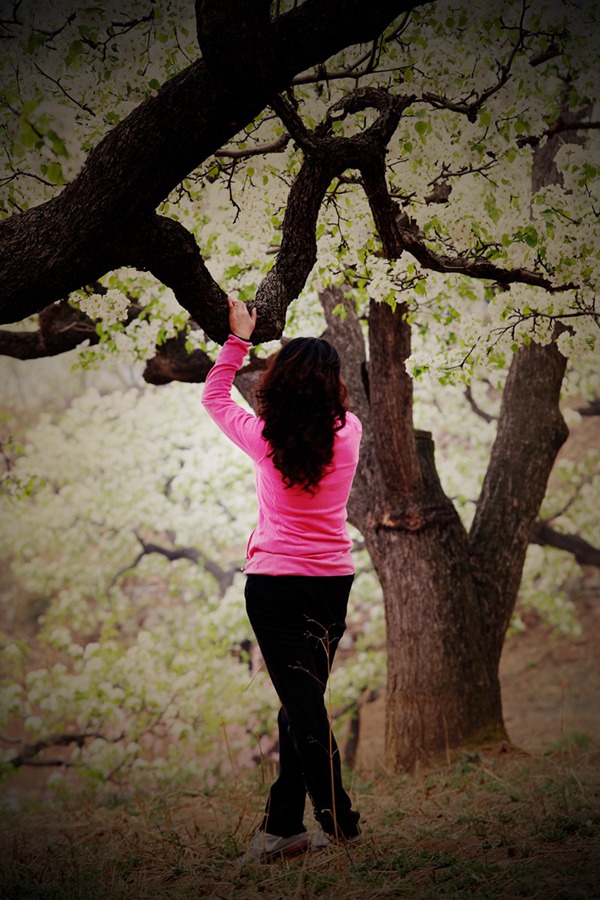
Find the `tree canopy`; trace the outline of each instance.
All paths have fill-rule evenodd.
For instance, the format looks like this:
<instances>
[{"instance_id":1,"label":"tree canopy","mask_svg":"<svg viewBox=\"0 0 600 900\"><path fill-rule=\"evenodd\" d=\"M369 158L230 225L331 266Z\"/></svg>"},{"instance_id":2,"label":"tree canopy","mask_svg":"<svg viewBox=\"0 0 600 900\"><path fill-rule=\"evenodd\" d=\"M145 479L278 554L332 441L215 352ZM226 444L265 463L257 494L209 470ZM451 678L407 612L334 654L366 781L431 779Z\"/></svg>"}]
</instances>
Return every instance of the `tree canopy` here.
<instances>
[{"instance_id":1,"label":"tree canopy","mask_svg":"<svg viewBox=\"0 0 600 900\"><path fill-rule=\"evenodd\" d=\"M597 151L593 149L597 18L594 4L510 3L496 19L481 4L313 2L298 4L186 4L75 7L17 4L3 23L2 109L6 151L0 273L0 308L6 324L42 311L40 334L16 339L2 332L0 350L19 356L57 352L91 334L88 321L63 308L68 294L75 307L101 278L115 293L82 301L104 338L134 336L148 357L155 343L186 329L187 316L214 341L226 335L225 290L238 290L259 306L258 341L279 337L291 302L328 282L350 283L359 295L395 302L400 294L421 329L452 345L454 365L484 357L498 360L521 335L551 335L556 316L578 330L562 335L562 346L585 351L598 332L594 293L597 264ZM558 178L532 187L532 164L554 140ZM179 306L160 314L164 284L173 290ZM381 258L380 241L393 245L392 259ZM425 359L418 354L412 364L421 372Z\"/></svg>"}]
</instances>

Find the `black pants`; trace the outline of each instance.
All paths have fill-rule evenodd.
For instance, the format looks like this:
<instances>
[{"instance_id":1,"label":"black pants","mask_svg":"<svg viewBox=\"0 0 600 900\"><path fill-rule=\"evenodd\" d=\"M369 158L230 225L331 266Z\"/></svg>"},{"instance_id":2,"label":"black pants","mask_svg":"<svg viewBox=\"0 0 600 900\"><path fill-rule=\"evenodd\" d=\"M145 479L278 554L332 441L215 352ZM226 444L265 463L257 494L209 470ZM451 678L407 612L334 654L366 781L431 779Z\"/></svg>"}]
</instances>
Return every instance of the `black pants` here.
<instances>
[{"instance_id":1,"label":"black pants","mask_svg":"<svg viewBox=\"0 0 600 900\"><path fill-rule=\"evenodd\" d=\"M357 835L359 814L351 809L351 800L342 785L340 757L327 712L324 695L335 652L344 630L348 598L353 579L353 575L320 577L287 575L248 575L245 592L247 612L271 679L282 705L278 717L280 753L279 777L271 787L261 828L270 833L287 836L304 831L303 816L307 791L311 799L316 819L327 834L349 838Z\"/></svg>"}]
</instances>

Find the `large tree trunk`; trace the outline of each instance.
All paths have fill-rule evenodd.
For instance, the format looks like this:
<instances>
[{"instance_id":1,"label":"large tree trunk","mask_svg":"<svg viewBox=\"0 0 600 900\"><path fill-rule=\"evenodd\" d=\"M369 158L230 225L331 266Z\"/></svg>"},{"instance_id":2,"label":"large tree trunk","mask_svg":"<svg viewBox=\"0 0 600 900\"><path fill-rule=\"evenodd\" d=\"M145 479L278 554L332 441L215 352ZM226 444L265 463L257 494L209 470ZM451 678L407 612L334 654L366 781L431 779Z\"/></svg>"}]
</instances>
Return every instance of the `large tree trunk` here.
<instances>
[{"instance_id":1,"label":"large tree trunk","mask_svg":"<svg viewBox=\"0 0 600 900\"><path fill-rule=\"evenodd\" d=\"M372 305L369 320L370 361L365 379L365 349L353 306L347 303L344 323L330 313L341 298L328 292L322 297L328 322L328 336L335 341L342 356L351 398L363 421L363 449L349 511L352 522L361 530L383 589L387 629L386 750L388 764L394 771L411 770L419 758L426 760L448 748L508 739L503 720L498 668L505 634L515 603L531 529L542 500L554 459L567 433L557 405L565 362L555 346L530 345L515 355L506 384L497 435L470 536L465 530L450 500L444 494L436 470L431 435L413 431L411 385L403 366L411 344L400 306L395 314L386 306Z\"/></svg>"},{"instance_id":2,"label":"large tree trunk","mask_svg":"<svg viewBox=\"0 0 600 900\"><path fill-rule=\"evenodd\" d=\"M412 767L418 758L472 740L492 740L506 737L502 717L497 668L489 664L487 626L470 569L468 536L453 506L444 493L436 471L431 436L424 432L414 433L412 421L412 386L403 366L409 350L408 326L402 318L400 307L394 314L388 307L372 305L369 319L371 411L375 445L385 487L380 517L364 536L383 589L387 629L387 661L386 747L388 763L395 771ZM413 472L412 449L419 472Z\"/></svg>"}]
</instances>

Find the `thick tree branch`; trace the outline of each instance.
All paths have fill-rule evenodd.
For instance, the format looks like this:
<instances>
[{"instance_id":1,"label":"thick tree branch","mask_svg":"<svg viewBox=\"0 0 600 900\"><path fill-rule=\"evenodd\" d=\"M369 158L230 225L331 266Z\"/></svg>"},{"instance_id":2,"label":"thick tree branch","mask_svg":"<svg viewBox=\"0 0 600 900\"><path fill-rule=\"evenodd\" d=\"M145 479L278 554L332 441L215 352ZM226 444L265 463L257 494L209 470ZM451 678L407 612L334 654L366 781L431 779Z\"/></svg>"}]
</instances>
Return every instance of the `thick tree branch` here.
<instances>
[{"instance_id":1,"label":"thick tree branch","mask_svg":"<svg viewBox=\"0 0 600 900\"><path fill-rule=\"evenodd\" d=\"M9 760L10 764L15 768L19 768L25 765L32 766L73 766L72 762L66 759L36 760L35 758L46 749L58 747L65 747L74 744L81 748L88 739L92 739L110 740L100 732L81 732L56 735L32 744L22 742L23 748L21 752ZM124 735L120 735L109 742L116 742L121 740ZM0 740L5 740L1 736Z\"/></svg>"},{"instance_id":2,"label":"thick tree branch","mask_svg":"<svg viewBox=\"0 0 600 900\"><path fill-rule=\"evenodd\" d=\"M342 376L348 388L351 409L360 418L363 428L359 462L348 505L349 521L363 533L376 522L382 507L383 487L376 462L373 429L371 418L370 393L365 338L360 320L357 314L354 300L349 297L345 297L341 288L334 287L320 292L319 297L324 311L327 328L322 336L336 347L342 362ZM341 307L343 315L338 315L333 311Z\"/></svg>"},{"instance_id":3,"label":"thick tree branch","mask_svg":"<svg viewBox=\"0 0 600 900\"><path fill-rule=\"evenodd\" d=\"M0 329L0 354L23 360L59 355L75 348L84 341L94 344L98 343L99 337L93 321L84 313L69 305L67 301L62 301L48 307L40 312L39 320L40 326L36 331L22 332Z\"/></svg>"},{"instance_id":4,"label":"thick tree branch","mask_svg":"<svg viewBox=\"0 0 600 900\"><path fill-rule=\"evenodd\" d=\"M530 543L542 546L548 546L571 553L581 566L586 565L600 567L600 550L578 535L566 534L556 531L549 523L542 520L537 520L532 527L530 538Z\"/></svg>"},{"instance_id":5,"label":"thick tree branch","mask_svg":"<svg viewBox=\"0 0 600 900\"><path fill-rule=\"evenodd\" d=\"M23 319L111 270L132 263L128 251L132 234L147 229L149 217L174 188L208 156L215 153L247 123L255 118L277 93L285 90L294 76L351 44L373 40L394 17L423 3L412 0L375 0L368 4L355 0L345 3L343 17L335 0L306 0L303 4L263 26L260 65L256 65L257 48L239 48L235 82L214 77L219 65L207 47L208 60L197 61L165 83L155 96L144 102L106 136L90 154L80 174L52 200L0 222L0 322L7 323ZM196 308L197 323L203 327L206 309L209 331L222 316L222 296L212 290ZM215 30L202 31L208 20L202 17L209 4L200 2L201 41ZM231 17L226 23L226 32L235 43L237 22ZM230 10L230 3L212 6Z\"/></svg>"},{"instance_id":6,"label":"thick tree branch","mask_svg":"<svg viewBox=\"0 0 600 900\"><path fill-rule=\"evenodd\" d=\"M290 103L280 96L271 102L296 142L305 150L305 161L291 190L282 229L282 241L276 264L258 290L255 302L260 315L256 341L282 335L287 308L303 287L316 258L316 221L326 192L332 180L349 168L359 168L387 258L398 258L406 249L427 268L445 272L462 272L473 277L492 278L501 283L524 281L555 290L546 277L520 269L503 270L484 259L443 256L430 250L419 233L403 223L388 190L385 175L385 146L395 131L401 114L415 96L395 96L372 87L354 90L331 108L322 124L311 133ZM160 281L172 288L181 304L189 311L194 321L201 321L208 336L222 342L229 331L225 294L207 270L194 238L181 224L169 218L153 214L141 220L121 244L121 252L137 267L150 270ZM70 349L86 339L98 341L93 323L64 303L48 307L42 314L39 333L0 332L0 350L20 358L49 355ZM187 356L184 335L157 349L156 357L146 366L145 379L157 385L174 379L197 382L204 380L211 362L199 351ZM331 136L334 122L370 107L379 110L377 121L362 133L349 138Z\"/></svg>"},{"instance_id":7,"label":"thick tree branch","mask_svg":"<svg viewBox=\"0 0 600 900\"><path fill-rule=\"evenodd\" d=\"M204 381L214 362L200 348L189 353L186 348L186 335L181 332L177 337L167 340L164 344L157 348L155 356L146 363L143 375L144 380L150 384L161 385L176 381L191 383L200 383Z\"/></svg>"},{"instance_id":8,"label":"thick tree branch","mask_svg":"<svg viewBox=\"0 0 600 900\"><path fill-rule=\"evenodd\" d=\"M179 547L173 546L169 547L152 541L147 541L138 534L138 538L141 548L134 561L116 572L112 580L112 584L116 583L122 575L137 567L143 558L149 555L156 554L163 556L172 562L177 560L184 559L189 561L196 565L201 565L217 582L221 595L224 595L233 582L239 567L224 569L217 563L209 558L204 552L197 548L191 547Z\"/></svg>"},{"instance_id":9,"label":"thick tree branch","mask_svg":"<svg viewBox=\"0 0 600 900\"><path fill-rule=\"evenodd\" d=\"M567 438L568 430L559 409L560 390L567 361L553 344L545 345L531 344L522 348L514 355L504 389L496 436L470 533L471 560L473 575L479 584L486 617L502 639L511 616L522 573L522 567L534 522L545 493L548 480L557 452Z\"/></svg>"},{"instance_id":10,"label":"thick tree branch","mask_svg":"<svg viewBox=\"0 0 600 900\"><path fill-rule=\"evenodd\" d=\"M567 362L554 342L546 345L532 344L520 348L513 358L503 392L497 432L470 533L472 575L478 584L485 616L498 636L496 648L499 660L504 635L514 609L527 547L535 530L535 523L557 453L568 436L568 429L559 408L560 392ZM535 151L532 178L532 193L559 178L553 158L559 145L556 136ZM581 119L581 112L574 115L563 111L563 118ZM578 142L577 134L570 138Z\"/></svg>"},{"instance_id":11,"label":"thick tree branch","mask_svg":"<svg viewBox=\"0 0 600 900\"><path fill-rule=\"evenodd\" d=\"M273 104L293 138L304 149L305 159L301 169L291 188L282 227L282 241L276 262L258 289L256 299L259 315L255 341L264 340L260 314L263 309L274 317L282 333L287 308L303 287L316 259L317 250L316 235L317 218L326 192L333 179L349 168L364 169L375 155L380 159L385 153L385 147L396 128L402 112L413 100L414 96L396 96L376 89L358 89L334 107L342 116L374 105L380 113L376 121L362 133L348 137L329 137L330 117L314 132L310 132L290 104L279 96Z\"/></svg>"}]
</instances>

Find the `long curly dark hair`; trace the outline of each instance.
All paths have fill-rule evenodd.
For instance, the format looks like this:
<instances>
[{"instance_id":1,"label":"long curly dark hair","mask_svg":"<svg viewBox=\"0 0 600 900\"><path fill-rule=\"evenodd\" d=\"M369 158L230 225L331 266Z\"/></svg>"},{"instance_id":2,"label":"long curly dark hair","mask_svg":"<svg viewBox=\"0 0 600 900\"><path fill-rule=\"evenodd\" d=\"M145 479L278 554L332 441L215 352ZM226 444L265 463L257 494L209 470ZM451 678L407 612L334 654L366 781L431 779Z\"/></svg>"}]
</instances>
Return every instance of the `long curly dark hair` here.
<instances>
[{"instance_id":1,"label":"long curly dark hair","mask_svg":"<svg viewBox=\"0 0 600 900\"><path fill-rule=\"evenodd\" d=\"M258 414L264 420L263 436L271 445L270 455L275 466L281 474L286 487L297 486L314 495L332 457L335 433L345 425L347 389L340 375L340 358L334 347L325 340L316 338L296 338L287 343L274 358L263 375L257 390Z\"/></svg>"}]
</instances>

